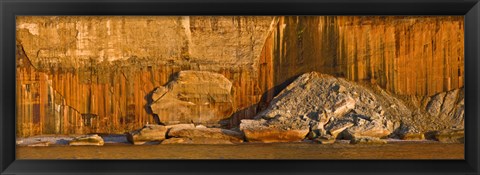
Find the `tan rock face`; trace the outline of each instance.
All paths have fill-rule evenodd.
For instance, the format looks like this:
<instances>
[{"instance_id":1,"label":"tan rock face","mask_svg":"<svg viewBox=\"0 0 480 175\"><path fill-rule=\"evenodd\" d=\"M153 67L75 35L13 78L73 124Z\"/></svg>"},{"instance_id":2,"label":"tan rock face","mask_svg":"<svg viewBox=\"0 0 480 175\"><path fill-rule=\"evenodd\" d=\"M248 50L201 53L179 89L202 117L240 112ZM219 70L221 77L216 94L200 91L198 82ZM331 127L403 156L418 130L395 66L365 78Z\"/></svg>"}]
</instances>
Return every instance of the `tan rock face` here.
<instances>
[{"instance_id":1,"label":"tan rock face","mask_svg":"<svg viewBox=\"0 0 480 175\"><path fill-rule=\"evenodd\" d=\"M218 124L218 122L229 117L233 111L233 101L231 95L231 89L232 85L230 81L220 74L202 71L181 71L175 79L164 87L161 87L155 90L152 96L152 103L150 106L154 114L158 115L161 123L169 124L182 123L211 124Z\"/></svg>"},{"instance_id":2,"label":"tan rock face","mask_svg":"<svg viewBox=\"0 0 480 175\"><path fill-rule=\"evenodd\" d=\"M62 68L78 68L90 64L93 58L96 63L105 62L111 64L115 61L126 60L132 58L164 62L168 61L219 62L231 65L239 65L251 63L259 56L273 17L249 17L219 16L214 17L202 16L146 16L142 17L128 16L91 17L81 16L76 17L58 16L49 17L45 16L29 17L25 16L17 18L17 24L18 38L21 42L35 67L48 70L52 64Z\"/></svg>"},{"instance_id":3,"label":"tan rock face","mask_svg":"<svg viewBox=\"0 0 480 175\"><path fill-rule=\"evenodd\" d=\"M147 142L158 142L164 140L166 137L166 135L168 128L162 125L153 125L149 124L151 125L147 125L142 128L141 129L130 132L128 132L126 136L128 141L133 144L138 145L144 144Z\"/></svg>"}]
</instances>

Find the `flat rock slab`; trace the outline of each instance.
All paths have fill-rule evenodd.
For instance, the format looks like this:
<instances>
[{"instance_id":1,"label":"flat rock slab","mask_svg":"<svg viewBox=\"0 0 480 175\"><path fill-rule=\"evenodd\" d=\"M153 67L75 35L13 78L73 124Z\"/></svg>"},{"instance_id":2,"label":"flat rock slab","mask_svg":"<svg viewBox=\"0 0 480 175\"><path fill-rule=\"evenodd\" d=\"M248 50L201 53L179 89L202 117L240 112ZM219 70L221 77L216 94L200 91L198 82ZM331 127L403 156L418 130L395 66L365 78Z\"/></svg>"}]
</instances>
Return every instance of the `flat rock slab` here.
<instances>
[{"instance_id":1,"label":"flat rock slab","mask_svg":"<svg viewBox=\"0 0 480 175\"><path fill-rule=\"evenodd\" d=\"M406 133L402 135L399 137L403 140L425 140L425 135L422 133Z\"/></svg>"},{"instance_id":2,"label":"flat rock slab","mask_svg":"<svg viewBox=\"0 0 480 175\"><path fill-rule=\"evenodd\" d=\"M46 141L41 141L43 142L38 142L30 144L29 144L26 146L33 147L40 147L49 146L52 144L50 142Z\"/></svg>"},{"instance_id":3,"label":"flat rock slab","mask_svg":"<svg viewBox=\"0 0 480 175\"><path fill-rule=\"evenodd\" d=\"M385 140L373 137L358 137L356 138L352 138L354 139L350 140L350 144L385 144L388 142Z\"/></svg>"},{"instance_id":4,"label":"flat rock slab","mask_svg":"<svg viewBox=\"0 0 480 175\"><path fill-rule=\"evenodd\" d=\"M456 130L450 129L446 129L441 131L436 132L434 136L436 140L437 140L444 143L464 143L464 129L454 129Z\"/></svg>"},{"instance_id":5,"label":"flat rock slab","mask_svg":"<svg viewBox=\"0 0 480 175\"><path fill-rule=\"evenodd\" d=\"M96 134L92 134L94 135L89 135L77 137L70 141L69 144L69 145L74 146L88 146L86 145L93 146L102 146L104 145L104 141L101 137Z\"/></svg>"},{"instance_id":6,"label":"flat rock slab","mask_svg":"<svg viewBox=\"0 0 480 175\"><path fill-rule=\"evenodd\" d=\"M143 128L127 133L126 137L129 142L136 145L140 145L145 144L149 142L158 142L163 140L166 139L167 127L162 125L155 125L149 124L151 125L145 125Z\"/></svg>"},{"instance_id":7,"label":"flat rock slab","mask_svg":"<svg viewBox=\"0 0 480 175\"><path fill-rule=\"evenodd\" d=\"M353 138L360 137L369 137L384 138L388 137L391 133L391 132L384 124L379 121L368 121L364 123L366 124L359 124L355 126L350 127L347 129L342 133L344 138L347 139L352 140Z\"/></svg>"},{"instance_id":8,"label":"flat rock slab","mask_svg":"<svg viewBox=\"0 0 480 175\"><path fill-rule=\"evenodd\" d=\"M336 139L332 138L316 138L315 141L316 142L320 144L331 144L335 143Z\"/></svg>"},{"instance_id":9,"label":"flat rock slab","mask_svg":"<svg viewBox=\"0 0 480 175\"><path fill-rule=\"evenodd\" d=\"M261 129L249 130L247 129L242 131L246 134L245 135L246 139L250 142L261 142L265 143L282 142L299 142L303 140L308 133L309 131L308 129L302 130L286 130L274 128L263 128L265 129Z\"/></svg>"},{"instance_id":10,"label":"flat rock slab","mask_svg":"<svg viewBox=\"0 0 480 175\"><path fill-rule=\"evenodd\" d=\"M244 132L246 140L250 142L261 142L265 143L280 142L299 142L303 140L307 135L309 133L309 129L308 125L303 124L299 122L291 122L297 119L289 119L291 120L280 121L268 122L265 120L241 120L240 130Z\"/></svg>"},{"instance_id":11,"label":"flat rock slab","mask_svg":"<svg viewBox=\"0 0 480 175\"><path fill-rule=\"evenodd\" d=\"M167 125L164 127L168 129L177 128L193 128L197 127L193 124L176 124L172 125Z\"/></svg>"},{"instance_id":12,"label":"flat rock slab","mask_svg":"<svg viewBox=\"0 0 480 175\"><path fill-rule=\"evenodd\" d=\"M169 138L170 137L188 139L198 140L201 139L207 139L224 140L226 144L228 142L235 143L239 143L243 142L243 135L242 133L230 130L218 128L172 128L168 133ZM222 141L218 141L216 142L220 142ZM170 142L169 140L167 143Z\"/></svg>"},{"instance_id":13,"label":"flat rock slab","mask_svg":"<svg viewBox=\"0 0 480 175\"><path fill-rule=\"evenodd\" d=\"M222 139L208 138L169 138L171 139L167 139L161 142L161 144L234 144L239 142L233 142L229 140Z\"/></svg>"},{"instance_id":14,"label":"flat rock slab","mask_svg":"<svg viewBox=\"0 0 480 175\"><path fill-rule=\"evenodd\" d=\"M344 120L338 120L340 121L335 121L331 128L329 128L329 133L335 138L342 132L346 129L353 126L354 124L355 123Z\"/></svg>"}]
</instances>

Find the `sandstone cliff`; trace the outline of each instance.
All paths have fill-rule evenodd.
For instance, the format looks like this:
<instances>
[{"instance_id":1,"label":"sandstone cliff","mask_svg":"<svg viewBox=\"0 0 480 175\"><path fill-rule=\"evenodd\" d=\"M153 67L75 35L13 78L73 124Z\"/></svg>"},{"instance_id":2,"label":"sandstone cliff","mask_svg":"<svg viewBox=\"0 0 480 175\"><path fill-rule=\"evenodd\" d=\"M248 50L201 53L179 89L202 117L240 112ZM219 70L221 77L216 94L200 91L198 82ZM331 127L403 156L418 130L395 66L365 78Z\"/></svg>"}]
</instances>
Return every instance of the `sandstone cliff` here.
<instances>
[{"instance_id":1,"label":"sandstone cliff","mask_svg":"<svg viewBox=\"0 0 480 175\"><path fill-rule=\"evenodd\" d=\"M161 87L173 79L175 73L184 70L207 71L224 75L232 84L232 95L233 111L229 125L236 126L242 118L251 118L267 106L274 96L301 74L312 71L317 71L356 81L368 81L399 95L415 95L421 98L463 87L463 17L331 17L17 17L17 93L18 135L102 132L122 133L155 121L152 113L148 111L149 96L156 87Z\"/></svg>"}]
</instances>

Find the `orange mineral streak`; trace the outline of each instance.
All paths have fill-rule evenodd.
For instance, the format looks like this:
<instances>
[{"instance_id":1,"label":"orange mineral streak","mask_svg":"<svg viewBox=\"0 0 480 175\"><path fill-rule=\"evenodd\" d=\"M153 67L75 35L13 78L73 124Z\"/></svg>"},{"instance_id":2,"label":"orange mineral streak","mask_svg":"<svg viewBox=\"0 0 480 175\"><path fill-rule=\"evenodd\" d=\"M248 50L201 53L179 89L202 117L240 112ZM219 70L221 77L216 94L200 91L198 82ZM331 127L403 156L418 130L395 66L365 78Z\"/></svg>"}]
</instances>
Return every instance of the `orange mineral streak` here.
<instances>
[{"instance_id":1,"label":"orange mineral streak","mask_svg":"<svg viewBox=\"0 0 480 175\"><path fill-rule=\"evenodd\" d=\"M464 24L462 16L434 17L425 16L421 17L369 17L349 16L333 17L283 17L277 18L275 27L269 36L274 38L266 41L260 60L270 58L274 69L272 77L275 85L282 85L276 92L294 79L291 78L309 71L317 71L347 78L356 81L367 81L378 84L391 92L402 95L417 95L421 96L430 95L463 87L464 81Z\"/></svg>"},{"instance_id":2,"label":"orange mineral streak","mask_svg":"<svg viewBox=\"0 0 480 175\"><path fill-rule=\"evenodd\" d=\"M220 73L232 82L232 94L234 106L234 113L228 122L230 126L236 126L242 118L251 118L259 111L267 106L271 99L299 75L313 70L358 81L367 81L375 83L396 94L424 96L463 87L464 65L463 17L346 17L314 17L304 17L94 17L17 17L17 136L48 134L120 133L140 128L147 123L155 123L156 119L148 108L149 95L155 87L162 86L169 82L175 73L182 70L199 70Z\"/></svg>"}]
</instances>

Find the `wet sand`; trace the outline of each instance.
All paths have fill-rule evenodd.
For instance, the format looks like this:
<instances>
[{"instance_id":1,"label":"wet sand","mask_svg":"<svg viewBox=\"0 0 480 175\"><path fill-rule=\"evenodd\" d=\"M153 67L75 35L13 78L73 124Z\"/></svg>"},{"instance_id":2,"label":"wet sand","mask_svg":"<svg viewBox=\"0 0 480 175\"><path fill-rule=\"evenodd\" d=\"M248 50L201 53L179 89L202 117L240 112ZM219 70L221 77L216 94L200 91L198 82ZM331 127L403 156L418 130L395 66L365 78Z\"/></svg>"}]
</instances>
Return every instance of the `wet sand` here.
<instances>
[{"instance_id":1,"label":"wet sand","mask_svg":"<svg viewBox=\"0 0 480 175\"><path fill-rule=\"evenodd\" d=\"M389 141L389 144L377 145L368 145L360 144L354 145L343 142L328 145L324 145L312 143L274 143L270 144L260 143L245 143L234 145L132 145L125 143L107 143L103 146L75 146L55 145L44 147L39 147L17 146L17 159L464 159L464 144L450 144L435 142L421 142Z\"/></svg>"}]
</instances>

